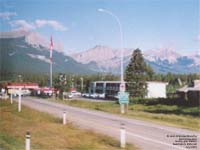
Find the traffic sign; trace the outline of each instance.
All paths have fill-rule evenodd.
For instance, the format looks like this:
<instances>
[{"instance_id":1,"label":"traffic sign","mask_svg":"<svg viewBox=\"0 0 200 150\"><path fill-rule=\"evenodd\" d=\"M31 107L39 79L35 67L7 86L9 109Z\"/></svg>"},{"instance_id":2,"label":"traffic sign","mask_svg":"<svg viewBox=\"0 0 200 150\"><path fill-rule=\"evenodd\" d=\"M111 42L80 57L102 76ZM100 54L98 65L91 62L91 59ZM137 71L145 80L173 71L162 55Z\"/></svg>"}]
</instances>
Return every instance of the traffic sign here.
<instances>
[{"instance_id":1,"label":"traffic sign","mask_svg":"<svg viewBox=\"0 0 200 150\"><path fill-rule=\"evenodd\" d=\"M126 89L125 84L126 83L120 83L120 92L125 92Z\"/></svg>"},{"instance_id":2,"label":"traffic sign","mask_svg":"<svg viewBox=\"0 0 200 150\"><path fill-rule=\"evenodd\" d=\"M6 88L11 89L17 89L21 88L24 89L22 88L29 89L38 89L39 87L40 86L36 83L12 83L6 86L8 87Z\"/></svg>"},{"instance_id":3,"label":"traffic sign","mask_svg":"<svg viewBox=\"0 0 200 150\"><path fill-rule=\"evenodd\" d=\"M18 90L14 89L8 89L8 94L17 94L18 92Z\"/></svg>"},{"instance_id":4,"label":"traffic sign","mask_svg":"<svg viewBox=\"0 0 200 150\"><path fill-rule=\"evenodd\" d=\"M127 92L118 92L119 103L122 104L128 104L129 102L129 93Z\"/></svg>"}]
</instances>

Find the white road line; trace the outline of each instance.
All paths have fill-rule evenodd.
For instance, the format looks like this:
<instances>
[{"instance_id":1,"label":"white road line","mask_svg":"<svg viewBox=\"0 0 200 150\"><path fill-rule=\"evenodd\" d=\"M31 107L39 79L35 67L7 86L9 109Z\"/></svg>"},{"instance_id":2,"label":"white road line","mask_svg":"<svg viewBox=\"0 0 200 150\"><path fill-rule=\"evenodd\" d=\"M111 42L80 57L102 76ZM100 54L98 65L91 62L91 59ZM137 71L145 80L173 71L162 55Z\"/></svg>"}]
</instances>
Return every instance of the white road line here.
<instances>
[{"instance_id":1,"label":"white road line","mask_svg":"<svg viewBox=\"0 0 200 150\"><path fill-rule=\"evenodd\" d=\"M142 136L140 136L140 135L128 132L126 133L129 134L129 135L137 137L147 141L149 141L163 145L164 145L175 148L181 150L187 150L187 149L180 147L169 144L158 140L156 140Z\"/></svg>"},{"instance_id":2,"label":"white road line","mask_svg":"<svg viewBox=\"0 0 200 150\"><path fill-rule=\"evenodd\" d=\"M137 125L142 126L148 127L148 128L152 127L153 128L162 129L163 132L166 131L174 133L177 133L184 134L184 132L176 132L175 129L177 128L171 129L166 129L162 127L158 127L157 125L146 125L142 123L134 122L132 120L116 116L116 119L113 120L113 117L115 117L115 115L111 114L113 116L103 116L106 115L110 115L109 113L95 112L96 111L85 110L81 108L74 108L74 107L63 104L59 104L54 102L50 102L44 101L42 102L38 100L32 99L29 100L33 102L31 103L35 103L38 104L38 103L47 107L51 107L58 110L66 108L66 111L68 107L69 113L70 113L76 116L77 114L75 113L86 113L83 115L92 115L98 119L98 117L100 117L105 120L109 120L113 122L114 124L116 123L123 122L123 121L128 123L129 124ZM174 148L180 150L186 150L186 148L185 148L171 144L157 140L147 137L136 134L133 132L128 131L128 129L133 130L130 128L131 127L127 128L127 134L130 136L139 138L145 141L148 141L162 145L163 145ZM79 121L83 123L82 124L84 123L84 126L86 126L90 128L94 126L100 128L104 127L103 128L115 130L120 130L116 127L106 126L105 127L106 123L100 122L95 122L95 119L93 118L88 118L87 120L80 118L77 120L73 119L69 119L77 122ZM187 132L191 132L189 131L185 130ZM72 112L69 111L71 110Z\"/></svg>"},{"instance_id":3,"label":"white road line","mask_svg":"<svg viewBox=\"0 0 200 150\"><path fill-rule=\"evenodd\" d=\"M148 141L163 145L164 145L175 148L176 149L183 150L187 150L187 149L177 146L170 144L157 140L156 140L142 136L141 136L137 134L135 134L131 132L127 131L127 135L128 134L131 136L137 137L146 141ZM91 127L92 126L93 128L92 124L97 127L98 125L101 129L102 127L105 128L115 130L118 132L119 129L117 128L104 126L103 124L100 124L92 121L91 123L91 120L87 120L87 121L83 119L78 118L80 119L76 120L74 121L78 121L78 120L84 122L88 123L90 124L85 126ZM73 120L75 119L70 119Z\"/></svg>"}]
</instances>

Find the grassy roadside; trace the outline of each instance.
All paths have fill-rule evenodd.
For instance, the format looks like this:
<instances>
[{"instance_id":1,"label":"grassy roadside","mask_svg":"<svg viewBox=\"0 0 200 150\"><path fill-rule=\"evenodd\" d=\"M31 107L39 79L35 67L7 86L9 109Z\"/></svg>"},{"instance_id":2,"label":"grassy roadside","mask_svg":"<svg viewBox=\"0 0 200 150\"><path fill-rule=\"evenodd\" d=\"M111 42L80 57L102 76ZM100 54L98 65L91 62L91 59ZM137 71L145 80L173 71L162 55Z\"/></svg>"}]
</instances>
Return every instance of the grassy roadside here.
<instances>
[{"instance_id":1,"label":"grassy roadside","mask_svg":"<svg viewBox=\"0 0 200 150\"><path fill-rule=\"evenodd\" d=\"M8 101L0 100L0 150L17 150L24 149L25 134L28 129L31 133L31 150L115 150L119 149L119 142L107 136L94 133L94 132L87 130L78 129L69 124L65 126L62 125L61 119L55 118L48 114L36 111L32 109L23 106L22 109L23 111L19 113L17 111L17 106L15 102L12 106ZM132 145L128 145L126 150L133 150L135 149Z\"/></svg>"},{"instance_id":2,"label":"grassy roadside","mask_svg":"<svg viewBox=\"0 0 200 150\"><path fill-rule=\"evenodd\" d=\"M171 106L158 104L159 105L150 105L150 106L139 104L135 104L129 105L129 110L127 114L123 115L120 114L119 106L120 105L115 102L95 102L79 100L72 100L68 101L58 100L52 100L51 98L51 101L62 103L72 106L84 108L101 111L117 114L119 115L142 120L145 120L162 124L172 126L189 129L194 130L199 130L200 128L200 119L198 114L200 113L200 108L198 107L189 107L191 108L185 107L180 107L175 105Z\"/></svg>"}]
</instances>

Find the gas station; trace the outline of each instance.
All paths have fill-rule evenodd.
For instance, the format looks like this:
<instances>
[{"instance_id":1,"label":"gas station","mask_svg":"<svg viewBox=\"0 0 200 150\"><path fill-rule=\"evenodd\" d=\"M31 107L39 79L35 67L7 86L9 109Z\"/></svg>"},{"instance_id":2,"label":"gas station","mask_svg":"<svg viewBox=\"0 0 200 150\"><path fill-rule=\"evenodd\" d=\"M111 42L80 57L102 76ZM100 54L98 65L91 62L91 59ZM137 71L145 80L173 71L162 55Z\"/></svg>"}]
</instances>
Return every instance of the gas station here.
<instances>
[{"instance_id":1,"label":"gas station","mask_svg":"<svg viewBox=\"0 0 200 150\"><path fill-rule=\"evenodd\" d=\"M38 89L39 87L40 86L36 83L8 83L7 87L8 91L8 94L10 94L11 105L13 102L13 95L18 96L18 112L21 112L21 97L24 93L25 91L30 90Z\"/></svg>"}]
</instances>

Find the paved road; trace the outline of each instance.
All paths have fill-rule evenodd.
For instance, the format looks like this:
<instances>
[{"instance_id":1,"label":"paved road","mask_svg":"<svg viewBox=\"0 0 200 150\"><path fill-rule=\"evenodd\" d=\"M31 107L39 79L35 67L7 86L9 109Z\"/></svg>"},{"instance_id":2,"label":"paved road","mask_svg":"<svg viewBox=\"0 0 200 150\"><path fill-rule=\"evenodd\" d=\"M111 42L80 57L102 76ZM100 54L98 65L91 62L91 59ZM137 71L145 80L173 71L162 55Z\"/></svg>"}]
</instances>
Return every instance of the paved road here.
<instances>
[{"instance_id":1,"label":"paved road","mask_svg":"<svg viewBox=\"0 0 200 150\"><path fill-rule=\"evenodd\" d=\"M34 98L28 97L22 98L22 104L40 111L46 112L52 115L58 117L62 117L63 110L66 110L68 120L76 125L80 126L82 128L90 129L95 131L101 133L111 136L119 140L119 134L120 124L123 123L125 124L127 139L128 142L134 144L140 148L138 149L147 150L186 150L185 146L181 146L173 145L173 141L178 140L178 137L166 137L169 136L181 136L185 135L189 136L198 135L197 141L199 146L199 137L200 133L188 130L171 127L165 126L138 120L134 119L130 119L111 114L103 112L96 111L78 108L73 107L47 101L43 99ZM197 148L191 148L189 150L199 149Z\"/></svg>"}]
</instances>

